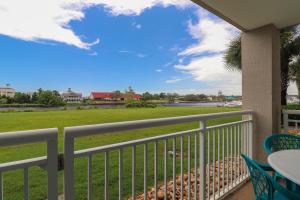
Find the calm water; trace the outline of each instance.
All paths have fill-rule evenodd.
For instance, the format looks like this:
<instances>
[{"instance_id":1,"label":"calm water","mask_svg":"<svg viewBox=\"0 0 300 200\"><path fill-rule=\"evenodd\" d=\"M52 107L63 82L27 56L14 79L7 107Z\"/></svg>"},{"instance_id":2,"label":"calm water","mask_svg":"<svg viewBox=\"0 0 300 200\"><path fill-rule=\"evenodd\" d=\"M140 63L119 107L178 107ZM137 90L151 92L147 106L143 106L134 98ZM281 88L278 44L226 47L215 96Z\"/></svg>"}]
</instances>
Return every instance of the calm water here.
<instances>
[{"instance_id":1,"label":"calm water","mask_svg":"<svg viewBox=\"0 0 300 200\"><path fill-rule=\"evenodd\" d=\"M176 103L168 104L164 104L164 106L173 107L206 107L217 106L215 107L220 106L224 106L225 104L225 102L194 102L192 103Z\"/></svg>"}]
</instances>

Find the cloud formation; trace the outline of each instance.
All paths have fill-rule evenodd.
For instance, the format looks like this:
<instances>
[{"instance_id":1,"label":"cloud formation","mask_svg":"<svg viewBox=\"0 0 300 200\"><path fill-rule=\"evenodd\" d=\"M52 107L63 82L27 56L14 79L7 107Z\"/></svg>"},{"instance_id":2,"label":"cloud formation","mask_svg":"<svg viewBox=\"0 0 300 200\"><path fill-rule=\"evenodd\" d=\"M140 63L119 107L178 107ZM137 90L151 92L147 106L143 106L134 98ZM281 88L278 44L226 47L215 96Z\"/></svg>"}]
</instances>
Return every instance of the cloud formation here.
<instances>
[{"instance_id":1,"label":"cloud formation","mask_svg":"<svg viewBox=\"0 0 300 200\"><path fill-rule=\"evenodd\" d=\"M75 46L84 49L88 49L92 46L97 44L101 41L97 38L90 42L85 41L78 35L77 35L69 24L72 21L81 21L85 18L84 10L96 6L102 6L112 15L140 15L144 10L149 9L155 6L161 6L165 7L170 6L185 7L191 4L189 0L149 0L145 1L139 0L28 0L24 1L16 0L0 0L0 34L28 41L53 41Z\"/></svg>"},{"instance_id":2,"label":"cloud formation","mask_svg":"<svg viewBox=\"0 0 300 200\"><path fill-rule=\"evenodd\" d=\"M180 58L177 65L173 66L178 70L182 71L182 72L191 74L194 80L205 82L209 87L214 88L215 91L222 90L226 94L241 94L241 73L228 71L224 68L223 54L230 40L234 38L238 33L237 29L227 23L216 18L209 14L204 9L199 9L198 14L198 20L196 23L188 22L188 33L194 38L196 42L185 49L178 54ZM179 61L183 59L183 57L186 62Z\"/></svg>"}]
</instances>

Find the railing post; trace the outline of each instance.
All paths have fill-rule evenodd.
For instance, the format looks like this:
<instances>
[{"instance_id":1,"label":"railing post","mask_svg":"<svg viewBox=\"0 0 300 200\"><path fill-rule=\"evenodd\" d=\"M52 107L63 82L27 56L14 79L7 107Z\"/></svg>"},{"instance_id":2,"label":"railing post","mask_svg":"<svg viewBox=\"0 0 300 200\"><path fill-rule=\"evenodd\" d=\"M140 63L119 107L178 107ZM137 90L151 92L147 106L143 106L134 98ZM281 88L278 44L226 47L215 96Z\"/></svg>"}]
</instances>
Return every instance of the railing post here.
<instances>
[{"instance_id":1,"label":"railing post","mask_svg":"<svg viewBox=\"0 0 300 200\"><path fill-rule=\"evenodd\" d=\"M206 121L200 121L200 127L202 130L200 133L200 170L200 198L201 200L205 200L206 196Z\"/></svg>"},{"instance_id":2,"label":"railing post","mask_svg":"<svg viewBox=\"0 0 300 200\"><path fill-rule=\"evenodd\" d=\"M64 136L64 156L65 154L64 161L64 165L65 169L64 176L64 194L65 200L72 200L76 199L74 197L75 190L74 189L74 139L72 136L68 137L68 135L65 131Z\"/></svg>"},{"instance_id":3,"label":"railing post","mask_svg":"<svg viewBox=\"0 0 300 200\"><path fill-rule=\"evenodd\" d=\"M253 114L250 114L249 116L249 120L252 120L249 123L249 142L248 140L249 144L248 143L249 147L249 156L252 160L253 156L253 138L254 134L253 133L254 129L253 126L254 128L254 123Z\"/></svg>"},{"instance_id":4,"label":"railing post","mask_svg":"<svg viewBox=\"0 0 300 200\"><path fill-rule=\"evenodd\" d=\"M283 110L283 119L284 129L284 133L288 133L288 112L285 110Z\"/></svg>"},{"instance_id":5,"label":"railing post","mask_svg":"<svg viewBox=\"0 0 300 200\"><path fill-rule=\"evenodd\" d=\"M57 200L58 198L58 178L57 180L58 172L58 163L57 158L58 152L57 147L58 149L57 133L56 131L56 135L55 138L52 139L52 138L47 141L47 166L48 186L48 199L51 200Z\"/></svg>"}]
</instances>

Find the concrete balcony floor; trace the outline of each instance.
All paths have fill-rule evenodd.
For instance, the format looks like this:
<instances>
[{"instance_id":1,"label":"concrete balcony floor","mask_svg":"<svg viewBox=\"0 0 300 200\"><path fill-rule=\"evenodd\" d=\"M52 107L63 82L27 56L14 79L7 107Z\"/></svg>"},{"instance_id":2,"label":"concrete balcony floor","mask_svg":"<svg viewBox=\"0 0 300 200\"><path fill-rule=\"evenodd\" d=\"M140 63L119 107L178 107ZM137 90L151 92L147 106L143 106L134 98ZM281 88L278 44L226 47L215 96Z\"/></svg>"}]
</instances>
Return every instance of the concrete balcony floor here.
<instances>
[{"instance_id":1,"label":"concrete balcony floor","mask_svg":"<svg viewBox=\"0 0 300 200\"><path fill-rule=\"evenodd\" d=\"M241 187L234 191L223 199L227 200L255 200L255 197L252 184L251 181L248 181L248 182L241 186Z\"/></svg>"}]
</instances>

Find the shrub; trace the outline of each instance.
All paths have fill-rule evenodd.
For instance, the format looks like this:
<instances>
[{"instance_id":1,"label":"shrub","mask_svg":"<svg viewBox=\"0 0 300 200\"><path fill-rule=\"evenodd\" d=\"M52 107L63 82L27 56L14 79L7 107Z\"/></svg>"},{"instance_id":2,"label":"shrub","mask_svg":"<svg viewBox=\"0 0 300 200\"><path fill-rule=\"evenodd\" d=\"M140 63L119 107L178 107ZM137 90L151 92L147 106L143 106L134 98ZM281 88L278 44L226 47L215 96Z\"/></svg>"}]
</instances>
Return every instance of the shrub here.
<instances>
[{"instance_id":1,"label":"shrub","mask_svg":"<svg viewBox=\"0 0 300 200\"><path fill-rule=\"evenodd\" d=\"M158 106L155 104L148 103L144 101L140 101L132 100L131 101L127 101L125 106L127 107L125 108L155 108Z\"/></svg>"}]
</instances>

